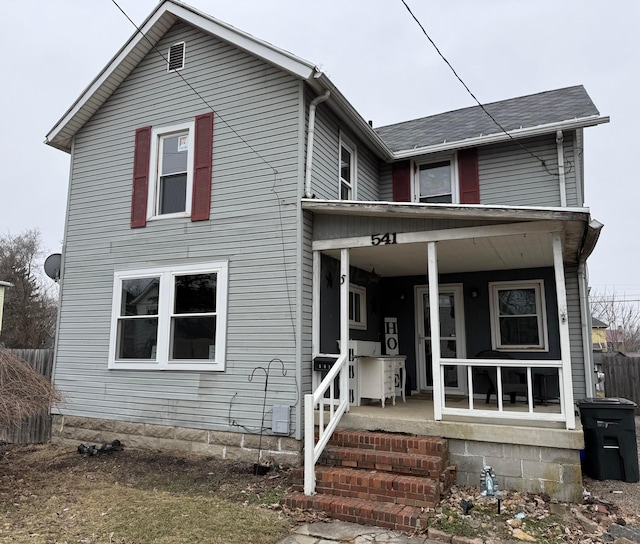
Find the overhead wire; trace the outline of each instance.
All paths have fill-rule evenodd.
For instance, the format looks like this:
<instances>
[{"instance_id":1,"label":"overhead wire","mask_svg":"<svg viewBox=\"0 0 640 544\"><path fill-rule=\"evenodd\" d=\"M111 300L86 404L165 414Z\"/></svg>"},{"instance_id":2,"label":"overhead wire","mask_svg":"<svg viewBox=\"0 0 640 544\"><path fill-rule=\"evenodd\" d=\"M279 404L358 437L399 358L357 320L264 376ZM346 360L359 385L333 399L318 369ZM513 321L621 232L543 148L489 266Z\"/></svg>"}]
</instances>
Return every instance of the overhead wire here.
<instances>
[{"instance_id":1,"label":"overhead wire","mask_svg":"<svg viewBox=\"0 0 640 544\"><path fill-rule=\"evenodd\" d=\"M222 115L211 106L208 102L191 84L180 72L176 71L174 73L179 76L182 80L202 101L236 136L258 157L273 171L274 175L278 174L277 169L270 163L226 121ZM146 35L142 31L136 24L120 6L116 0L111 0L112 2L134 27L137 31L161 57L167 63L168 59Z\"/></svg>"},{"instance_id":2,"label":"overhead wire","mask_svg":"<svg viewBox=\"0 0 640 544\"><path fill-rule=\"evenodd\" d=\"M467 92L473 99L487 116L494 122L497 127L515 143L532 157L539 161L547 173L553 177L559 177L559 175L550 171L547 166L546 161L525 146L504 128L500 122L491 114L475 95L440 50L434 41L427 32L422 24L413 12L405 0L401 0L407 10L441 58L451 70L454 75L463 86Z\"/></svg>"}]
</instances>

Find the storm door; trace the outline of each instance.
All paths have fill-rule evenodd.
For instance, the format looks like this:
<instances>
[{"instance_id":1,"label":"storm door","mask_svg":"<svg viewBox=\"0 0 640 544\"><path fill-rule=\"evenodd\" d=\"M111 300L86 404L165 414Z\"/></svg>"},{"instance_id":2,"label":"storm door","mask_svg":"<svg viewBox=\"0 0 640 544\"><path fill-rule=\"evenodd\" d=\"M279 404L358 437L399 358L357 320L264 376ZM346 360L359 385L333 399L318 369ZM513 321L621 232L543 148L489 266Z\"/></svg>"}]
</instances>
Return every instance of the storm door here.
<instances>
[{"instance_id":1,"label":"storm door","mask_svg":"<svg viewBox=\"0 0 640 544\"><path fill-rule=\"evenodd\" d=\"M439 287L440 348L442 358L464 358L466 354L465 349L463 291L461 284L444 284ZM431 390L433 386L433 372L431 354L432 339L430 330L429 297L428 287L423 286L416 286L416 327L418 370L419 385L421 390ZM466 393L466 367L449 365L442 367L446 393Z\"/></svg>"}]
</instances>

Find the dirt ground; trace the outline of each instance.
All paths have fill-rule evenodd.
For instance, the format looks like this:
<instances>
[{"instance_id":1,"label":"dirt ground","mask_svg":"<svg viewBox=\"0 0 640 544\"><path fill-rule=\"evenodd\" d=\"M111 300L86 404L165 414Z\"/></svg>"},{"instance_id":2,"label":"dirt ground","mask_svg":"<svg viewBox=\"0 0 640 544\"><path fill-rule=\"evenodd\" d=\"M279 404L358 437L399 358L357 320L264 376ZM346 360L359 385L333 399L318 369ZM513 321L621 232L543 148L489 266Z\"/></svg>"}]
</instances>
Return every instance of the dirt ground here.
<instances>
[{"instance_id":1,"label":"dirt ground","mask_svg":"<svg viewBox=\"0 0 640 544\"><path fill-rule=\"evenodd\" d=\"M25 447L0 445L0 543L29 541L40 544L96 544L100 543L139 544L146 542L188 543L201 542L259 542L266 544L276 542L298 523L324 519L320 513L283 511L278 503L291 484L290 471L276 467L264 476L254 476L252 465L193 456L126 450L95 455L81 454L72 446L46 445ZM510 533L509 520L517 511L526 513L525 528L535 529L539 541L602 542L594 533L596 524L603 533L611 523L638 524L640 485L613 481L602 482L586 479L585 486L591 494L584 505L552 505L548 497L506 493L503 516L494 516L495 505L484 505L473 488L454 488L433 517L434 526L467 535L491 535L503 537ZM473 498L477 505L468 517L462 516L459 506L461 498Z\"/></svg>"}]
</instances>

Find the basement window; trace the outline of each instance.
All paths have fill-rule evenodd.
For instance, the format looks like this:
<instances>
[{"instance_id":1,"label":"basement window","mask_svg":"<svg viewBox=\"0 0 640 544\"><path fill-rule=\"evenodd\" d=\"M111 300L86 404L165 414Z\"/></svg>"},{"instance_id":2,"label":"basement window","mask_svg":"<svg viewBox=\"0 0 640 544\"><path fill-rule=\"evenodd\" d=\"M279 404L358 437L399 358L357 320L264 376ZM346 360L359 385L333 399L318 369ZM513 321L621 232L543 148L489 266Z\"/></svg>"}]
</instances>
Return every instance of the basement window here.
<instances>
[{"instance_id":1,"label":"basement window","mask_svg":"<svg viewBox=\"0 0 640 544\"><path fill-rule=\"evenodd\" d=\"M185 42L179 42L171 46L168 53L168 66L167 71L170 72L181 70L184 68L185 58Z\"/></svg>"}]
</instances>

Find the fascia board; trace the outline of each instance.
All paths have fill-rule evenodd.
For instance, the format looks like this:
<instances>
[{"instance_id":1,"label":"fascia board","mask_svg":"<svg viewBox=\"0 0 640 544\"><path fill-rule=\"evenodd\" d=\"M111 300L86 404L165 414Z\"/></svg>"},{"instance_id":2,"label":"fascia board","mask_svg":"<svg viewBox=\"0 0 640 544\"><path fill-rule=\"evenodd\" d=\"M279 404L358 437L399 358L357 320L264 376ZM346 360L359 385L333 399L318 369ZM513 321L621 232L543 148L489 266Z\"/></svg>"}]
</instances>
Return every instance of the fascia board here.
<instances>
[{"instance_id":1,"label":"fascia board","mask_svg":"<svg viewBox=\"0 0 640 544\"><path fill-rule=\"evenodd\" d=\"M397 160L411 158L417 156L440 152L479 146L508 141L512 139L520 139L553 133L558 130L573 130L606 123L610 121L610 117L590 116L589 117L581 118L531 127L509 131L506 133L503 132L461 140L448 142L409 150L404 150L393 153L393 158Z\"/></svg>"},{"instance_id":2,"label":"fascia board","mask_svg":"<svg viewBox=\"0 0 640 544\"><path fill-rule=\"evenodd\" d=\"M314 65L268 43L258 39L227 24L206 15L190 7L172 0L166 0L153 11L128 40L93 81L89 84L63 116L46 135L45 143L67 152L71 149L70 140L77 131L97 110L118 86L131 72L173 23L179 18L193 25L269 62L302 79L312 78L316 70Z\"/></svg>"},{"instance_id":3,"label":"fascia board","mask_svg":"<svg viewBox=\"0 0 640 544\"><path fill-rule=\"evenodd\" d=\"M393 203L374 201L346 201L311 199L301 199L302 210L323 214L337 214L348 215L427 218L473 219L490 220L557 220L590 222L590 209L585 207L574 207L570 208L556 207L522 206L517 207L475 204L429 204L408 202L398 203Z\"/></svg>"}]
</instances>

